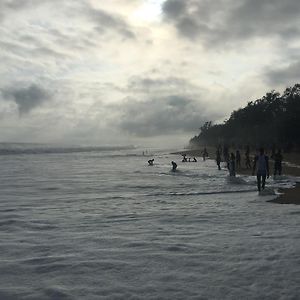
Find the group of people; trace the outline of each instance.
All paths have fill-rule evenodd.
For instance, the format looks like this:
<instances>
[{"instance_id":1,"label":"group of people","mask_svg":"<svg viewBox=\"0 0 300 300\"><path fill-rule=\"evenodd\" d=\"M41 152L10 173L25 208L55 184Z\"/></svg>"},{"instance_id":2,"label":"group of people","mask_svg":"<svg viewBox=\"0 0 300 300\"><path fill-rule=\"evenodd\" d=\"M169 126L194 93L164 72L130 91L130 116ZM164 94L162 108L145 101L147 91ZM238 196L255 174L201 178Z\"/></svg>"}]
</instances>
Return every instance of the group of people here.
<instances>
[{"instance_id":1,"label":"group of people","mask_svg":"<svg viewBox=\"0 0 300 300\"><path fill-rule=\"evenodd\" d=\"M172 171L176 171L177 167L177 166L176 162L173 161L171 162L172 166ZM154 158L149 160L148 159L148 164L149 166L153 166L154 162Z\"/></svg>"},{"instance_id":2,"label":"group of people","mask_svg":"<svg viewBox=\"0 0 300 300\"><path fill-rule=\"evenodd\" d=\"M256 174L257 178L257 182L258 192L265 188L265 184L266 178L269 178L269 157L264 153L264 148L260 148L258 152L255 156L253 160L253 166L251 166L250 151L250 147L248 145L245 152L245 165L246 169L252 169L252 175ZM223 152L224 160L227 164L228 171L230 176L236 176L236 168L241 168L241 155L239 150L237 150L235 155L232 151L229 156L228 147L224 147ZM274 161L274 176L282 174L282 163L283 157L279 148L278 151L273 153L271 157ZM216 162L219 170L221 169L220 165L221 161L221 150L218 146L216 153Z\"/></svg>"},{"instance_id":3,"label":"group of people","mask_svg":"<svg viewBox=\"0 0 300 300\"><path fill-rule=\"evenodd\" d=\"M253 160L253 166L251 165L250 152L250 148L251 147L247 146L245 152L245 169L252 169L252 176L256 171L257 183L257 187L259 192L266 187L265 186L266 178L269 178L270 173L269 170L269 157L264 153L264 148L260 148L258 152L255 156ZM221 162L222 160L221 155L223 154L224 161L226 162L230 177L231 176L236 176L236 169L241 167L241 154L239 150L236 150L236 152L231 152L229 155L229 147L224 146L222 151L221 147L218 147L216 153L216 162L219 170L221 170ZM271 157L274 161L274 176L282 174L282 163L283 157L279 148L278 151L273 153ZM192 161L191 158L187 158L187 154L182 154L183 157L182 162L197 162L197 159L194 157ZM205 147L203 151L202 150L203 162L208 157L208 153ZM172 171L176 171L177 167L177 163L172 160ZM152 166L154 162L154 159L149 159L148 162L149 166Z\"/></svg>"},{"instance_id":4,"label":"group of people","mask_svg":"<svg viewBox=\"0 0 300 300\"><path fill-rule=\"evenodd\" d=\"M182 162L197 162L197 160L194 156L193 161L190 156L188 159L186 154L182 154L183 157Z\"/></svg>"}]
</instances>

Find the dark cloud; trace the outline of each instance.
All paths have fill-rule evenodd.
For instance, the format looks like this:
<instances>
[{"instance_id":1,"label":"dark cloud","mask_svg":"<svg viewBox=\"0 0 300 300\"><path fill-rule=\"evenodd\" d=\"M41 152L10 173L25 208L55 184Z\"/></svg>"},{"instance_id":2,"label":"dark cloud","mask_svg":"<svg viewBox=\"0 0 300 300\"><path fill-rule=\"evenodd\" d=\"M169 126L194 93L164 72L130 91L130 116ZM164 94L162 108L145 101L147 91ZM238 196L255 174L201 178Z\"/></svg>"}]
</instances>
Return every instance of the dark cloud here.
<instances>
[{"instance_id":1,"label":"dark cloud","mask_svg":"<svg viewBox=\"0 0 300 300\"><path fill-rule=\"evenodd\" d=\"M202 40L204 44L211 46L223 45L238 41L245 41L257 37L278 37L282 39L287 39L298 38L300 31L300 23L299 19L300 5L300 0L242 0L238 1L232 0L218 0L214 1L202 0L187 0L182 3L178 0L167 0L163 6L163 11L166 21L174 25L181 36L191 39L197 39Z\"/></svg>"},{"instance_id":2,"label":"dark cloud","mask_svg":"<svg viewBox=\"0 0 300 300\"><path fill-rule=\"evenodd\" d=\"M4 41L2 41L0 37L0 45L2 49L10 55L12 55L18 57L22 60L26 60L27 59L31 60L39 58L50 58L57 59L63 61L72 57L72 54L68 54L68 55L60 51L58 51L48 46L41 45L38 41L36 38L37 46L34 45L33 42L31 44L27 44L23 43L22 45L19 41L8 42ZM21 38L20 41L22 40Z\"/></svg>"},{"instance_id":3,"label":"dark cloud","mask_svg":"<svg viewBox=\"0 0 300 300\"><path fill-rule=\"evenodd\" d=\"M94 28L95 32L102 34L112 32L116 33L127 39L134 39L135 35L134 31L125 19L120 15L93 7L88 1L80 1L74 0L70 1L50 0L0 0L0 21L14 17L13 14L19 11L36 9L41 6L48 6L48 9L54 12L61 14L63 11L66 18L83 18L88 19L95 24ZM59 3L59 7L58 9L57 3Z\"/></svg>"},{"instance_id":4,"label":"dark cloud","mask_svg":"<svg viewBox=\"0 0 300 300\"><path fill-rule=\"evenodd\" d=\"M0 6L3 10L7 9L14 10L21 10L25 8L30 7L36 4L38 4L38 1L36 0L1 0L0 5Z\"/></svg>"},{"instance_id":5,"label":"dark cloud","mask_svg":"<svg viewBox=\"0 0 300 300\"><path fill-rule=\"evenodd\" d=\"M46 102L47 100L51 99L51 93L35 84L33 84L27 87L11 87L3 89L1 91L4 99L10 101L14 101L18 108L20 115L26 114L35 108L40 106Z\"/></svg>"},{"instance_id":6,"label":"dark cloud","mask_svg":"<svg viewBox=\"0 0 300 300\"><path fill-rule=\"evenodd\" d=\"M186 2L181 0L168 0L170 1L166 1L163 5L163 11L165 12L166 16L172 19L180 18L180 16L186 13Z\"/></svg>"},{"instance_id":7,"label":"dark cloud","mask_svg":"<svg viewBox=\"0 0 300 300\"><path fill-rule=\"evenodd\" d=\"M133 39L135 38L135 34L130 25L125 21L123 17L110 13L107 12L103 10L94 8L90 6L86 8L86 13L89 18L96 24L95 29L99 34L104 34L109 31L113 31L116 32L123 37L127 39Z\"/></svg>"},{"instance_id":8,"label":"dark cloud","mask_svg":"<svg viewBox=\"0 0 300 300\"><path fill-rule=\"evenodd\" d=\"M292 85L300 82L300 60L298 61L287 66L288 67L274 69L267 71L265 75L268 82L275 85L283 85L281 84L288 85Z\"/></svg>"},{"instance_id":9,"label":"dark cloud","mask_svg":"<svg viewBox=\"0 0 300 300\"><path fill-rule=\"evenodd\" d=\"M125 131L140 137L158 136L161 135L187 132L191 133L196 131L203 122L216 116L207 112L205 108L205 104L197 100L189 98L185 96L171 95L172 96L152 98L144 101L138 101L134 99L128 99L121 107L122 115L119 124L120 128Z\"/></svg>"},{"instance_id":10,"label":"dark cloud","mask_svg":"<svg viewBox=\"0 0 300 300\"><path fill-rule=\"evenodd\" d=\"M61 0L51 0L53 1L47 0L42 1L38 0L0 0L0 21L5 20L3 19L8 19L12 18L11 14L24 10L32 9L36 9L39 6L46 4L58 2Z\"/></svg>"},{"instance_id":11,"label":"dark cloud","mask_svg":"<svg viewBox=\"0 0 300 300\"><path fill-rule=\"evenodd\" d=\"M160 78L144 77L133 77L129 80L128 89L130 91L143 92L148 93L149 91L156 92L154 91L169 90L174 90L180 88L180 90L188 88L191 88L192 85L184 79L183 78L173 77Z\"/></svg>"}]
</instances>

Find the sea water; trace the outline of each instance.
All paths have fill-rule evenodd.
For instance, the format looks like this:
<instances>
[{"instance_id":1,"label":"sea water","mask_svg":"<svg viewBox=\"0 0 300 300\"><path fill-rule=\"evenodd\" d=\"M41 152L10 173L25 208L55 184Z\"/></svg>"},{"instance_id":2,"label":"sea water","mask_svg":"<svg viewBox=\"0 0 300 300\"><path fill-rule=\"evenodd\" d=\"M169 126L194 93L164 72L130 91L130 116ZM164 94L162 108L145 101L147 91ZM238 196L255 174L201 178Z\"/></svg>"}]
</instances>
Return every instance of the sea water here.
<instances>
[{"instance_id":1,"label":"sea water","mask_svg":"<svg viewBox=\"0 0 300 300\"><path fill-rule=\"evenodd\" d=\"M171 155L169 151L154 151L148 156L143 155L142 149L64 148L6 144L1 146L0 154L0 299L244 299L300 299L300 256L299 231L300 211L299 206L268 203L275 195L259 196L256 190L255 177L241 176L237 181L228 179L228 173L224 167L220 172L213 160L181 163L181 156ZM297 179L290 177L282 177L276 180L268 179L267 186L271 191L280 186L292 186ZM175 173L171 171L171 160L177 161L178 169ZM147 160L154 157L154 166L148 166Z\"/></svg>"}]
</instances>

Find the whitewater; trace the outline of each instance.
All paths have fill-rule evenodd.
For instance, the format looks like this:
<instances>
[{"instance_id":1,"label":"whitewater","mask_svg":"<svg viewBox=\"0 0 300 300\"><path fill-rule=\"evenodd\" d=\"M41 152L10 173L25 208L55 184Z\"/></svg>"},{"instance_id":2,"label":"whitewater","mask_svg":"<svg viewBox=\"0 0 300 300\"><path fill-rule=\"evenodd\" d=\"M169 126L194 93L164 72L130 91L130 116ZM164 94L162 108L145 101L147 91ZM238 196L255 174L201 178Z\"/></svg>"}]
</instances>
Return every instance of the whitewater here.
<instances>
[{"instance_id":1,"label":"whitewater","mask_svg":"<svg viewBox=\"0 0 300 300\"><path fill-rule=\"evenodd\" d=\"M239 176L240 180L231 181L225 168L219 171L214 160L182 163L180 155L171 155L171 151L151 150L148 156L143 155L143 149L133 148L82 148L46 147L34 145L1 144L0 152L0 299L210 299L300 299L300 246L299 239L300 207L295 205L280 205L268 202L274 195L259 196L256 190L255 178L250 176ZM276 192L278 187L292 187L299 178L284 176L267 180L267 188ZM177 161L178 171L172 172L171 160ZM148 166L147 160L154 157L154 166Z\"/></svg>"}]
</instances>

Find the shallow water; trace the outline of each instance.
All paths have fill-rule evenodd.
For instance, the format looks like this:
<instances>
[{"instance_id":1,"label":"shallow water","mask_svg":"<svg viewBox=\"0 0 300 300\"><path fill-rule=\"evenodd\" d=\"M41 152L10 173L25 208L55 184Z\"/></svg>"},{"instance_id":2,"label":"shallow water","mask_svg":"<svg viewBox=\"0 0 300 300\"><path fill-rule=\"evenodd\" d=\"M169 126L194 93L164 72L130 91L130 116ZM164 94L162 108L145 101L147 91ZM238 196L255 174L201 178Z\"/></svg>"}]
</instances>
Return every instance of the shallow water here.
<instances>
[{"instance_id":1,"label":"shallow water","mask_svg":"<svg viewBox=\"0 0 300 300\"><path fill-rule=\"evenodd\" d=\"M298 206L273 204L265 202L275 196L259 196L256 190L254 178L245 176L238 182L230 182L226 170L218 171L213 160L191 163L181 163L180 158L162 151L156 152L154 166L147 166L148 157L141 156L139 150L100 151L96 149L88 152L66 152L60 151L32 153L19 153L0 155L1 172L0 179L0 299L242 299L298 299L300 292L300 279L299 232L300 210ZM268 180L268 188L273 189L279 186L291 186L294 182L293 178L285 177L278 180ZM171 172L171 159L178 162L178 172Z\"/></svg>"}]
</instances>

